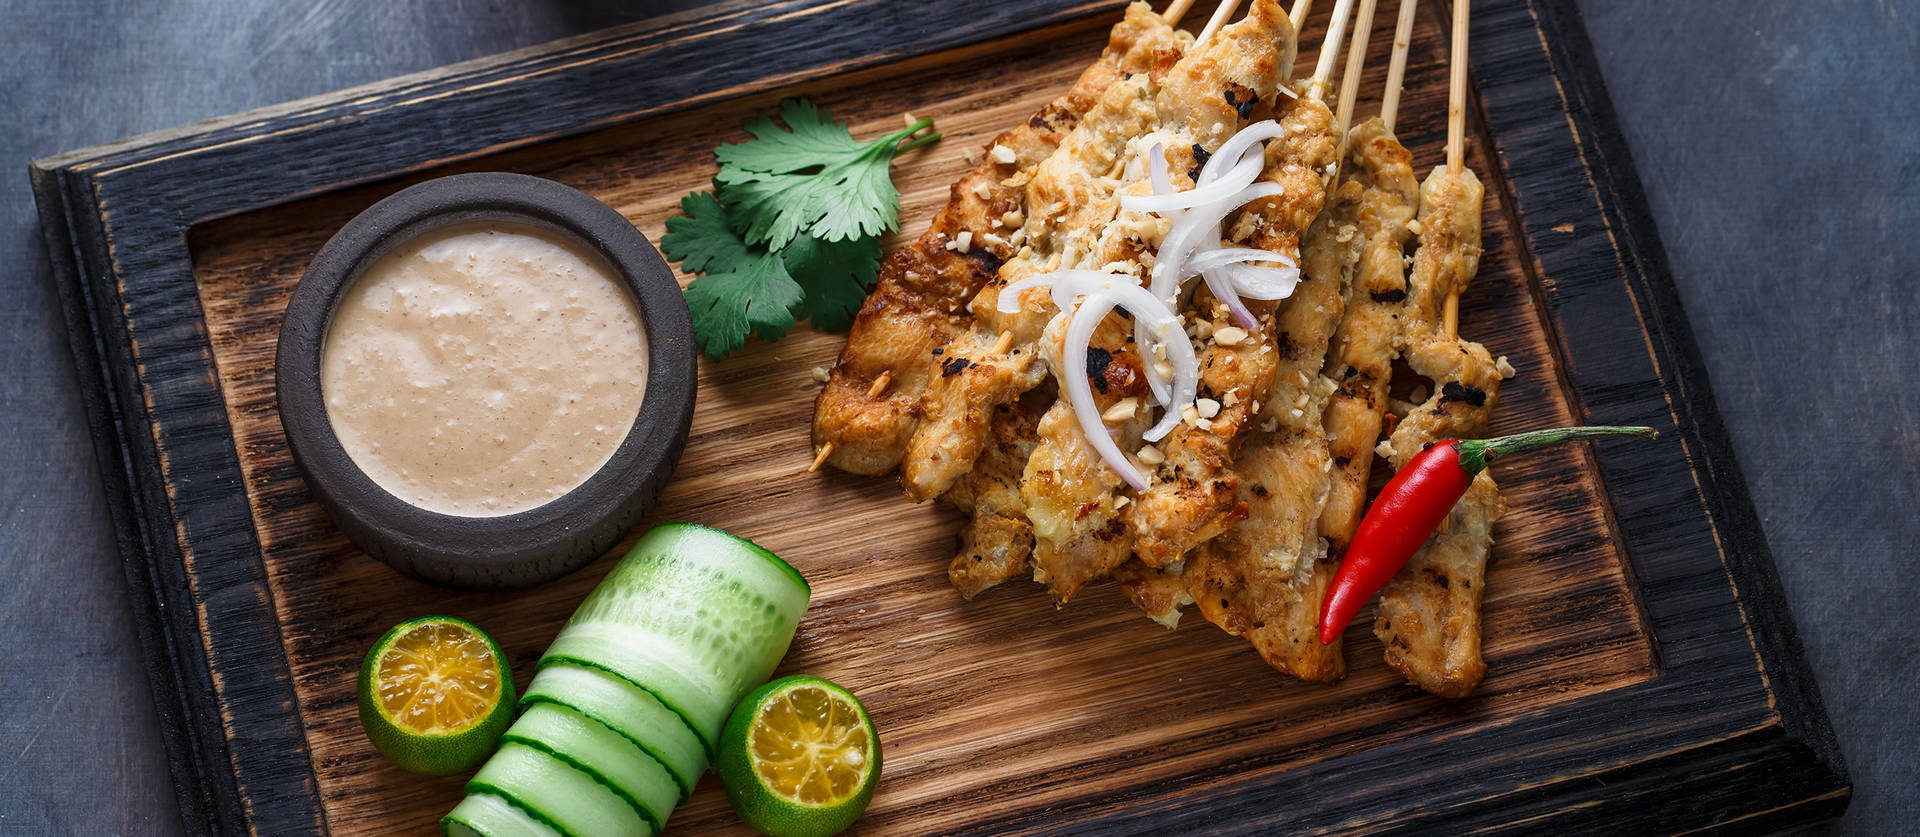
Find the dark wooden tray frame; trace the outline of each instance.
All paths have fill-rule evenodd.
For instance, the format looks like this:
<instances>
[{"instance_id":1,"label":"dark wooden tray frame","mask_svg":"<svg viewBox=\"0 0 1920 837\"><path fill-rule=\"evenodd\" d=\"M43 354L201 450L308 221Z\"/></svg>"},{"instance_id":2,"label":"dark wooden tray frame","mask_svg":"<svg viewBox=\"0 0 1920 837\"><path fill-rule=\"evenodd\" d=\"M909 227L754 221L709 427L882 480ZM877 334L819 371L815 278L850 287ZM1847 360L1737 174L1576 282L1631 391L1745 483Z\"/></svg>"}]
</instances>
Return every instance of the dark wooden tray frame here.
<instances>
[{"instance_id":1,"label":"dark wooden tray frame","mask_svg":"<svg viewBox=\"0 0 1920 837\"><path fill-rule=\"evenodd\" d=\"M1120 6L1111 0L1026 0L1010 3L788 0L733 3L41 160L31 171L185 825L193 832L303 834L327 829L194 283L187 231L204 221L781 85L953 49L1038 27L1099 25ZM1097 797L978 828L981 832L1062 827L1098 833L1365 829L1371 831L1773 831L1840 814L1852 791L1628 154L1573 0L1511 0L1477 7L1471 76L1500 170L1486 174L1517 210L1521 246L1559 339L1567 384L1589 423L1656 425L1662 443L1604 448L1596 457L1658 647L1661 672L1650 681L1506 720L1468 740L1434 734L1199 795L1165 798L1107 817ZM161 462L193 463L195 478L166 486Z\"/></svg>"}]
</instances>

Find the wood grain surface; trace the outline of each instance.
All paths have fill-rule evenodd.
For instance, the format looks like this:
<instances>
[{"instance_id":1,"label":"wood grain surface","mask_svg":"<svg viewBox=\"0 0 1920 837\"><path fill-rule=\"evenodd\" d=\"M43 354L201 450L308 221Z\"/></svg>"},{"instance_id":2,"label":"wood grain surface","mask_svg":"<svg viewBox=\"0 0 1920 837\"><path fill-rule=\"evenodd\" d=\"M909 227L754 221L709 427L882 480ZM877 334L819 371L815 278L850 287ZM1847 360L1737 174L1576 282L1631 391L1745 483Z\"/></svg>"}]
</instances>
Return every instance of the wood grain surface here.
<instances>
[{"instance_id":1,"label":"wood grain surface","mask_svg":"<svg viewBox=\"0 0 1920 837\"><path fill-rule=\"evenodd\" d=\"M759 342L719 364L702 360L700 400L685 459L649 522L689 519L752 537L799 567L814 584L814 603L782 671L826 675L864 696L886 741L887 776L863 827L875 833L947 832L1007 822L1036 809L1079 809L1051 825L1163 801L1174 788L1195 791L1443 730L1451 734L1653 676L1654 655L1587 452L1578 447L1502 464L1500 476L1515 510L1500 523L1486 597L1488 678L1472 700L1444 703L1403 684L1383 663L1364 616L1347 640L1353 674L1333 688L1301 684L1267 669L1249 647L1192 615L1172 633L1146 620L1109 585L1056 613L1039 587L1018 581L968 604L944 580L959 517L935 505L911 506L892 479L805 473L815 366L830 364L844 337L804 329L773 346ZM506 170L546 176L587 191L621 211L655 241L683 195L713 175L712 146L744 138L740 122L787 96L808 95L867 136L892 130L903 111L935 118L946 140L897 164L905 233L917 236L974 150L1054 97L1096 56L1105 33L1096 28L1063 37L1027 38L822 83L783 89L204 225L193 236L197 283L329 826L336 833L423 833L460 797L460 779L420 780L382 760L361 734L354 706L354 673L366 646L393 622L428 612L453 612L497 634L524 684L540 651L611 561L517 595L451 593L408 581L353 549L310 498L288 456L275 409L272 361L281 308L312 253L353 214L404 185L451 171ZM1504 390L1495 432L1573 422L1550 334L1498 191L1489 189L1481 276L1463 302L1462 329L1523 370ZM1440 19L1423 14L1402 106L1401 132L1423 172L1441 157L1446 89ZM673 823L684 834L740 828L711 777ZM1385 73L1376 60L1365 78L1369 113ZM1376 28L1373 54L1384 57L1392 31ZM1472 166L1489 170L1476 142ZM1303 49L1302 73L1318 50Z\"/></svg>"}]
</instances>

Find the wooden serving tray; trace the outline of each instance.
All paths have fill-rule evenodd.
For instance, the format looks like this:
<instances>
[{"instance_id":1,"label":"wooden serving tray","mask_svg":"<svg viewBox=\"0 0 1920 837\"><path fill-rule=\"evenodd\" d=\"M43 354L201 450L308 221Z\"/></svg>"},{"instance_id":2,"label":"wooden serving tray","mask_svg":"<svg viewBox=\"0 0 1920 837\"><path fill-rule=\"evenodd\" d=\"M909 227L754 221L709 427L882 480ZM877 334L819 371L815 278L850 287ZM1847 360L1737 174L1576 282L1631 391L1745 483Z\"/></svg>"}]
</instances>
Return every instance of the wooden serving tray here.
<instances>
[{"instance_id":1,"label":"wooden serving tray","mask_svg":"<svg viewBox=\"0 0 1920 837\"><path fill-rule=\"evenodd\" d=\"M958 516L903 500L893 479L806 472L814 367L830 364L845 338L806 330L702 367L698 407L685 457L651 520L691 519L747 535L783 555L813 581L813 604L782 670L826 675L864 696L883 735L887 773L860 830L869 833L1289 831L1771 830L1838 814L1851 792L1572 1L1512 0L1475 9L1471 163L1487 182L1486 258L1462 309L1462 329L1521 370L1504 390L1496 432L1574 422L1655 425L1660 442L1551 451L1498 466L1514 511L1499 524L1485 603L1487 678L1474 698L1443 702L1406 685L1383 663L1366 614L1348 634L1349 678L1333 687L1301 683L1269 670L1248 646L1192 615L1174 632L1147 621L1108 585L1056 612L1040 587L1015 581L967 603L944 580ZM947 139L896 164L905 236L917 235L974 149L1057 94L1096 56L1119 4L1068 0L1003 3L788 0L727 5L40 161L32 174L65 305L187 826L236 834L425 833L460 798L462 779L413 777L379 758L360 732L353 699L357 664L374 637L398 620L436 611L468 617L499 637L524 687L538 655L610 561L521 594L454 593L411 582L354 550L310 498L289 457L276 412L271 361L282 308L310 256L351 215L410 183L455 171L510 170L550 177L598 196L656 241L678 198L712 176L711 148L785 96L811 96L866 137L893 130L904 111L935 118ZM1420 18L1400 129L1422 172L1440 159L1445 105L1443 7L1430 3ZM670 824L679 833L742 831L711 776ZM1385 61L1374 61L1363 91L1377 98ZM1392 33L1383 14L1371 54L1384 56ZM1311 59L1325 24L1314 22L1301 53Z\"/></svg>"}]
</instances>

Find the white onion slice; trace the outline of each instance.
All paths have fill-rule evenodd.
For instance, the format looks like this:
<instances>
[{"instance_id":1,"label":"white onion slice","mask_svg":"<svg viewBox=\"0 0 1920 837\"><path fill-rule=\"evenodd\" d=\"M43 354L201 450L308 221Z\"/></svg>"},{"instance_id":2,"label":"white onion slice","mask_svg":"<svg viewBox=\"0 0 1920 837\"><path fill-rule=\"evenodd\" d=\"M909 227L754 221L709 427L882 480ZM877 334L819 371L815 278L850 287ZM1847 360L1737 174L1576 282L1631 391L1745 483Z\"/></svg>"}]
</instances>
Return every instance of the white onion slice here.
<instances>
[{"instance_id":1,"label":"white onion slice","mask_svg":"<svg viewBox=\"0 0 1920 837\"><path fill-rule=\"evenodd\" d=\"M1265 268L1239 264L1224 268L1233 279L1233 286L1240 295L1247 298L1271 301L1285 299L1291 296L1299 281L1301 274L1297 268Z\"/></svg>"},{"instance_id":2,"label":"white onion slice","mask_svg":"<svg viewBox=\"0 0 1920 837\"><path fill-rule=\"evenodd\" d=\"M1154 195L1162 195L1172 193L1173 189L1168 172L1169 168L1165 155L1163 144L1155 142L1148 150L1149 170L1149 181Z\"/></svg>"},{"instance_id":3,"label":"white onion slice","mask_svg":"<svg viewBox=\"0 0 1920 837\"><path fill-rule=\"evenodd\" d=\"M1242 327L1251 332L1258 329L1258 321L1241 299L1233 277L1227 273L1225 269L1208 269L1201 272L1201 276L1216 300L1226 306L1233 319Z\"/></svg>"},{"instance_id":4,"label":"white onion slice","mask_svg":"<svg viewBox=\"0 0 1920 837\"><path fill-rule=\"evenodd\" d=\"M1072 315L1066 333L1062 353L1063 369L1060 376L1073 412L1085 438L1107 464L1135 491L1146 490L1147 479L1120 450L1106 428L1101 412L1095 403L1087 367L1091 337L1100 323L1118 303L1117 299L1105 293L1096 292L1082 301Z\"/></svg>"},{"instance_id":5,"label":"white onion slice","mask_svg":"<svg viewBox=\"0 0 1920 837\"><path fill-rule=\"evenodd\" d=\"M1183 280L1196 272L1189 269L1187 262L1203 245L1208 237L1217 244L1220 239L1219 229L1226 216L1248 203L1283 193L1284 188L1277 183L1266 182L1251 185L1226 200L1188 210L1175 221L1160 247L1152 273L1151 289L1155 296L1165 299L1173 298Z\"/></svg>"},{"instance_id":6,"label":"white onion slice","mask_svg":"<svg viewBox=\"0 0 1920 837\"><path fill-rule=\"evenodd\" d=\"M1263 155L1248 154L1242 157L1239 163L1215 179L1197 185L1192 189L1164 194L1144 195L1123 195L1120 203L1122 210L1163 213L1192 208L1228 199L1257 180L1264 167Z\"/></svg>"},{"instance_id":7,"label":"white onion slice","mask_svg":"<svg viewBox=\"0 0 1920 837\"><path fill-rule=\"evenodd\" d=\"M1281 253L1251 248L1235 247L1224 247L1195 254L1189 262L1189 268L1196 271L1205 271L1232 264L1261 261L1277 262L1288 267L1297 267L1293 258Z\"/></svg>"},{"instance_id":8,"label":"white onion slice","mask_svg":"<svg viewBox=\"0 0 1920 837\"><path fill-rule=\"evenodd\" d=\"M1106 310L1124 307L1142 329L1136 339L1136 349L1150 366L1162 346L1174 372L1167 398L1155 397L1166 409L1160 421L1143 436L1149 442L1161 440L1180 422L1184 408L1192 404L1197 394L1199 372L1197 355L1171 307L1140 285L1130 276L1083 270L1068 270L1030 276L1002 287L997 307L1008 314L1020 310L1019 292L1035 287L1050 286L1056 306L1067 311L1075 297L1085 297L1081 305L1097 300L1113 300ZM1075 377L1085 379L1084 354L1077 373L1060 374L1065 386L1076 386ZM1091 330L1078 341L1068 337L1068 348L1091 341ZM1073 364L1063 356L1063 364Z\"/></svg>"},{"instance_id":9,"label":"white onion slice","mask_svg":"<svg viewBox=\"0 0 1920 837\"><path fill-rule=\"evenodd\" d=\"M1196 185L1205 185L1220 179L1230 170L1240 165L1244 156L1255 149L1255 144L1285 136L1288 131L1271 119L1250 124L1238 131L1218 148L1203 167ZM1264 161L1263 146L1259 156Z\"/></svg>"}]
</instances>

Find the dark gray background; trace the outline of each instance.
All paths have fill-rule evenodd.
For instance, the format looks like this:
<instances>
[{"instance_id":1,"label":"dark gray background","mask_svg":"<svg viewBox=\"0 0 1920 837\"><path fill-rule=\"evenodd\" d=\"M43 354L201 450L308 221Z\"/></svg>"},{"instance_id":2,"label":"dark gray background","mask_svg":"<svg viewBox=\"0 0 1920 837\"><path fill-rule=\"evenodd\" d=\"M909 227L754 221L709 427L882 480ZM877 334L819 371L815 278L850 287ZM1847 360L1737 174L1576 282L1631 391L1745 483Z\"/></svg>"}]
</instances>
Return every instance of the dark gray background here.
<instances>
[{"instance_id":1,"label":"dark gray background","mask_svg":"<svg viewBox=\"0 0 1920 837\"><path fill-rule=\"evenodd\" d=\"M1920 177L1920 3L1583 0L1589 28L1807 648L1857 786L1843 833L1912 833L1920 821L1920 696L1913 604L1920 532L1920 382L1915 378ZM25 171L31 158L407 73L697 5L701 0L562 2L551 0L194 0L0 0L0 409L0 794L0 833L175 833L180 827Z\"/></svg>"}]
</instances>

